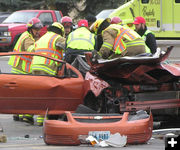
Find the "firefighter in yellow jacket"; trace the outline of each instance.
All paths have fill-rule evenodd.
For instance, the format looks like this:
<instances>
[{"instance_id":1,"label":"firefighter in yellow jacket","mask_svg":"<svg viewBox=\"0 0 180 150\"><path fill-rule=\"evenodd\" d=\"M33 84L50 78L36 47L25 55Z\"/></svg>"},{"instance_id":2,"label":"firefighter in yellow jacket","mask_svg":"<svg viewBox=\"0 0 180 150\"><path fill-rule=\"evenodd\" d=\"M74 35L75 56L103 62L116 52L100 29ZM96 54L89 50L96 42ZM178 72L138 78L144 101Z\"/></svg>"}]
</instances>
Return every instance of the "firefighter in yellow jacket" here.
<instances>
[{"instance_id":1,"label":"firefighter in yellow jacket","mask_svg":"<svg viewBox=\"0 0 180 150\"><path fill-rule=\"evenodd\" d=\"M110 21L112 21L108 18L104 20L103 19L99 19L92 25L90 29L98 35L98 44L99 50L98 54L104 59L110 59L118 57L129 56L133 56L146 53L150 53L150 49L148 48L143 40L136 32L129 28L116 24L111 24L110 26Z\"/></svg>"},{"instance_id":2,"label":"firefighter in yellow jacket","mask_svg":"<svg viewBox=\"0 0 180 150\"><path fill-rule=\"evenodd\" d=\"M64 37L64 29L63 25L57 22L55 22L48 28L48 32L41 37L35 44L35 53L38 53L46 55L62 60L63 58L63 54L65 46L65 42L66 40ZM57 74L57 70L60 64L54 61L43 57L37 56L33 56L32 65L32 74L39 75L55 75Z\"/></svg>"},{"instance_id":3,"label":"firefighter in yellow jacket","mask_svg":"<svg viewBox=\"0 0 180 150\"><path fill-rule=\"evenodd\" d=\"M57 22L55 22L48 28L48 32L39 39L35 44L35 53L37 53L50 56L54 58L62 60L63 58L63 52L65 45L64 30L64 29L63 25ZM58 68L60 64L54 61L43 57L37 56L33 56L32 65L32 74L37 75L56 75L57 73ZM44 116L40 115L38 116L37 117L37 125L39 126L43 126Z\"/></svg>"},{"instance_id":4,"label":"firefighter in yellow jacket","mask_svg":"<svg viewBox=\"0 0 180 150\"><path fill-rule=\"evenodd\" d=\"M84 19L82 19L78 21L78 28L74 31L69 34L67 38L66 45L66 51L65 58L66 62L70 63L71 64L75 59L78 55L84 55L85 52L89 52L95 49L96 45L96 39L95 35L90 32L88 26L88 21Z\"/></svg>"},{"instance_id":5,"label":"firefighter in yellow jacket","mask_svg":"<svg viewBox=\"0 0 180 150\"><path fill-rule=\"evenodd\" d=\"M39 37L39 32L42 27L43 27L41 21L37 18L32 18L28 23L27 25L28 29L23 33L22 33L14 47L13 51L16 52L26 52L24 51L31 52L33 50L35 42L35 39ZM31 66L32 56L22 55L15 55L11 57L8 63L12 66L12 70L11 71L12 73L21 74L27 74L31 73Z\"/></svg>"},{"instance_id":6,"label":"firefighter in yellow jacket","mask_svg":"<svg viewBox=\"0 0 180 150\"><path fill-rule=\"evenodd\" d=\"M24 51L30 52L33 50L35 42L35 40L39 38L39 32L40 30L43 26L41 22L38 18L32 18L27 24L27 31L21 34L16 43L13 50L15 52L26 52ZM31 73L31 66L32 56L22 55L13 55L15 56L11 56L9 61L8 64L12 66L12 68L11 73L20 74L27 74ZM13 117L15 121L22 120L23 118L23 120L32 124L34 123L33 116L34 115L25 114L27 115L14 115Z\"/></svg>"}]
</instances>

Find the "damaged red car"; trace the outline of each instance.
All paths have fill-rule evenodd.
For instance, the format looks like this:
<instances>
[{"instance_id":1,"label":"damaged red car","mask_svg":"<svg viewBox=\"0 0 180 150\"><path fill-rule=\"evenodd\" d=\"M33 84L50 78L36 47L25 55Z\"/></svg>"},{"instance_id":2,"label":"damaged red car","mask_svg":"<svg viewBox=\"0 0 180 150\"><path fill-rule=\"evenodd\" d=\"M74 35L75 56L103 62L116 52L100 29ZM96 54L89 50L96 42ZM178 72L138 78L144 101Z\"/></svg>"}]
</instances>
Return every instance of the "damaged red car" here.
<instances>
[{"instance_id":1,"label":"damaged red car","mask_svg":"<svg viewBox=\"0 0 180 150\"><path fill-rule=\"evenodd\" d=\"M154 116L152 117L158 117L155 119L165 119L177 117L179 116L180 98L179 94L180 90L180 63L169 62L167 59L174 46L170 46L164 51L158 48L156 53L152 56L140 56L116 58L111 60L99 60L96 62L92 62L91 54L87 54L86 56L88 63L91 67L89 72L86 74L85 79L90 81L90 91L85 99L84 103L91 108L95 109L100 112L113 113L128 111L138 111L136 110L151 108Z\"/></svg>"},{"instance_id":2,"label":"damaged red car","mask_svg":"<svg viewBox=\"0 0 180 150\"><path fill-rule=\"evenodd\" d=\"M31 114L44 114L48 110L48 114L59 114L65 111L74 111L78 105L83 103L83 99L87 92L86 89L86 85L88 81L85 81L82 75L77 69L61 60L56 60L62 64L60 68L59 68L57 76L46 76L38 75L40 76L29 74L24 75L20 74L11 74L11 69L8 63L9 56L13 54L17 54L18 53L13 52L8 53L0 53L1 64L0 65L1 69L0 78L0 113L5 113L16 114L20 113L22 114L26 113Z\"/></svg>"}]
</instances>

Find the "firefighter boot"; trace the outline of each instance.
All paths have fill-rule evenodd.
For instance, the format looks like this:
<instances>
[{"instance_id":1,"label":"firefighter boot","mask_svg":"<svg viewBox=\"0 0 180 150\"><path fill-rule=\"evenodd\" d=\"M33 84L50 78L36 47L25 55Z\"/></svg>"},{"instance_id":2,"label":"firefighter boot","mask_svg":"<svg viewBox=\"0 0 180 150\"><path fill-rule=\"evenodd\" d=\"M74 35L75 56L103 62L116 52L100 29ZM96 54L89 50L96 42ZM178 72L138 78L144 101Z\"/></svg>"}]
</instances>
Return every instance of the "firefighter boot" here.
<instances>
[{"instance_id":1,"label":"firefighter boot","mask_svg":"<svg viewBox=\"0 0 180 150\"><path fill-rule=\"evenodd\" d=\"M19 121L23 121L23 116L25 115L22 114L17 115L19 116Z\"/></svg>"},{"instance_id":2,"label":"firefighter boot","mask_svg":"<svg viewBox=\"0 0 180 150\"><path fill-rule=\"evenodd\" d=\"M23 121L28 123L32 125L34 124L34 122L33 115L27 114L26 113L23 117Z\"/></svg>"},{"instance_id":3,"label":"firefighter boot","mask_svg":"<svg viewBox=\"0 0 180 150\"><path fill-rule=\"evenodd\" d=\"M14 116L13 114L13 120L16 121L23 121L23 115L21 114L17 115L19 114L15 114Z\"/></svg>"},{"instance_id":4,"label":"firefighter boot","mask_svg":"<svg viewBox=\"0 0 180 150\"><path fill-rule=\"evenodd\" d=\"M37 125L39 126L43 126L44 118L44 116L40 115L38 115L37 118Z\"/></svg>"}]
</instances>

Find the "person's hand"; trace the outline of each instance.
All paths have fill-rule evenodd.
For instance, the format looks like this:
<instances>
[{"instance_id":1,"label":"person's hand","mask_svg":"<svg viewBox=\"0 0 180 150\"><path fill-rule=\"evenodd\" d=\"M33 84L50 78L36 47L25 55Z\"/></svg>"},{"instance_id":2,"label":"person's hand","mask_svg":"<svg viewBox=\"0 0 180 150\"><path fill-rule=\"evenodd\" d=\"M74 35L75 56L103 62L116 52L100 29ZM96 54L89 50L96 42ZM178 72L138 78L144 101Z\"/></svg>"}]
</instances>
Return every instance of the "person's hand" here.
<instances>
[{"instance_id":1,"label":"person's hand","mask_svg":"<svg viewBox=\"0 0 180 150\"><path fill-rule=\"evenodd\" d=\"M98 50L94 50L93 52L92 50L92 61L93 63L97 63L98 61L97 60L101 58L97 51Z\"/></svg>"}]
</instances>

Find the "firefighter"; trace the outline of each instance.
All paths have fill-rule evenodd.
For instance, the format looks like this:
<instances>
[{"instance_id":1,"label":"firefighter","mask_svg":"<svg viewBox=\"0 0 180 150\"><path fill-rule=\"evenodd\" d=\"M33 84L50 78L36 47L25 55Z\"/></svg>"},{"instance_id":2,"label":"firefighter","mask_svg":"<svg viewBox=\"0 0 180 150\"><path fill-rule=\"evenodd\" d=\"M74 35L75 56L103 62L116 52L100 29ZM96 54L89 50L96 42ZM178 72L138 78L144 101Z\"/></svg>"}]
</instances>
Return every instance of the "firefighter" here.
<instances>
[{"instance_id":1,"label":"firefighter","mask_svg":"<svg viewBox=\"0 0 180 150\"><path fill-rule=\"evenodd\" d=\"M133 30L117 24L110 24L111 19L109 18L105 19L99 19L93 24L92 25L90 29L94 31L100 38L98 38L98 46L100 45L98 54L104 59L110 59L118 57L127 56L133 56L144 53L150 53L150 51L148 47L147 47L145 43L139 35Z\"/></svg>"},{"instance_id":2,"label":"firefighter","mask_svg":"<svg viewBox=\"0 0 180 150\"><path fill-rule=\"evenodd\" d=\"M88 26L88 21L84 19L78 21L78 28L74 31L69 34L66 43L66 50L65 59L68 63L72 63L78 54L79 55L84 55L84 52L88 52L94 50L96 42L95 37L95 35L90 32Z\"/></svg>"},{"instance_id":3,"label":"firefighter","mask_svg":"<svg viewBox=\"0 0 180 150\"><path fill-rule=\"evenodd\" d=\"M32 18L32 19L28 21L27 26L27 31L26 31L19 36L13 50L15 52L26 52L24 51L30 52L33 50L35 41L36 40L39 38L39 32L40 30L43 26L41 22L38 18ZM27 74L31 73L31 66L32 56L20 55L22 56L16 55L10 57L8 64L12 66L12 68L11 73L18 74ZM16 121L26 121L30 123L33 124L34 122L33 115L25 114L27 115L23 115L19 114L21 115L14 115L13 118ZM29 119L27 120L26 120L26 116Z\"/></svg>"},{"instance_id":4,"label":"firefighter","mask_svg":"<svg viewBox=\"0 0 180 150\"><path fill-rule=\"evenodd\" d=\"M137 17L136 17L133 23L134 24L136 29L135 30L143 39L148 47L150 48L152 54L154 54L156 52L157 46L155 37L152 31L148 30L146 25L146 21L143 17L139 16Z\"/></svg>"},{"instance_id":5,"label":"firefighter","mask_svg":"<svg viewBox=\"0 0 180 150\"><path fill-rule=\"evenodd\" d=\"M33 18L28 22L27 27L27 31L26 31L23 33L22 33L14 47L13 51L16 52L21 52L25 51L30 52L32 51L34 47L35 39L39 38L39 32L42 27L43 27L41 21L37 18ZM18 56L11 56L9 62L8 62L12 67L11 73L20 74L27 74L31 73L31 64L32 58L31 56L27 56L21 55L23 56L16 55Z\"/></svg>"},{"instance_id":6,"label":"firefighter","mask_svg":"<svg viewBox=\"0 0 180 150\"><path fill-rule=\"evenodd\" d=\"M50 26L49 25L48 29L47 33L42 36L35 44L35 52L53 57L53 58L62 59L63 59L63 50L65 46L65 41L66 39L64 37L64 29L63 25L57 22L55 22ZM57 70L60 64L56 62L49 59L38 56L33 56L32 65L32 74L45 75L55 75L57 74Z\"/></svg>"},{"instance_id":7,"label":"firefighter","mask_svg":"<svg viewBox=\"0 0 180 150\"><path fill-rule=\"evenodd\" d=\"M73 27L73 23L71 18L67 16L64 16L63 18L62 16L61 23L64 27L65 33L65 37L67 37L68 36L71 31L72 33Z\"/></svg>"},{"instance_id":8,"label":"firefighter","mask_svg":"<svg viewBox=\"0 0 180 150\"><path fill-rule=\"evenodd\" d=\"M63 57L63 50L65 46L65 41L66 39L64 37L64 29L63 25L57 22L55 22L48 28L48 32L39 39L35 44L35 53L43 54L46 55L50 56L54 58L61 59L62 61ZM58 68L60 65L60 64L54 61L43 57L37 56L33 56L32 65L32 74L35 75L53 75L53 76L57 75ZM43 125L44 117L45 116L39 115L37 117L37 124L38 126L42 126Z\"/></svg>"}]
</instances>

